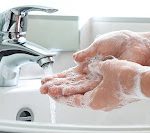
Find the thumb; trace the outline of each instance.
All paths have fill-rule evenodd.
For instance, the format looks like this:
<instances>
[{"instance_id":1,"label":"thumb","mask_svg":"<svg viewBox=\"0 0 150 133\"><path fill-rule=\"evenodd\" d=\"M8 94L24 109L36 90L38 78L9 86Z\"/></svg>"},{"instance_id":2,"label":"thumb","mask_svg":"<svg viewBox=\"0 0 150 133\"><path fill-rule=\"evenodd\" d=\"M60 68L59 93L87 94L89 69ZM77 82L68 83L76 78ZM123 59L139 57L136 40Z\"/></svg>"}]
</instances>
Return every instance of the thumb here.
<instances>
[{"instance_id":1,"label":"thumb","mask_svg":"<svg viewBox=\"0 0 150 133\"><path fill-rule=\"evenodd\" d=\"M85 49L80 51L73 54L73 57L76 62L83 62L90 58L94 57L95 55L96 57L97 51L97 45L94 41L94 43L92 43L89 47Z\"/></svg>"},{"instance_id":2,"label":"thumb","mask_svg":"<svg viewBox=\"0 0 150 133\"><path fill-rule=\"evenodd\" d=\"M101 75L105 75L103 74L109 71L113 68L113 66L118 60L119 59L112 57L114 56L108 56L102 60L104 60L104 61L100 61L98 65L99 65L99 71ZM105 60L105 59L106 59L107 60Z\"/></svg>"}]
</instances>

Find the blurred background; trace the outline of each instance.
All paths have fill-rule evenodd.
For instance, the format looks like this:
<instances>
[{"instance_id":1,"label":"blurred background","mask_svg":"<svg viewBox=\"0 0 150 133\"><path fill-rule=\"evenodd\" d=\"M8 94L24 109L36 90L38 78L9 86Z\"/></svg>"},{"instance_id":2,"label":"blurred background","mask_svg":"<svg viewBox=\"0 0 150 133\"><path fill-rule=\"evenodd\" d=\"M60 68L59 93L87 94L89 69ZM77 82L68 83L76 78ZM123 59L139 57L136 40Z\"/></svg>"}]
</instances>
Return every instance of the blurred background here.
<instances>
[{"instance_id":1,"label":"blurred background","mask_svg":"<svg viewBox=\"0 0 150 133\"><path fill-rule=\"evenodd\" d=\"M150 12L149 4L149 0L137 0L139 1L133 0L90 0L47 0L23 0L7 0L3 1L1 0L0 11L3 11L7 9L15 6L24 5L28 5L30 4L47 6L54 7L59 9L59 12L57 13L67 15L93 16L112 17L150 17L149 11Z\"/></svg>"}]
</instances>

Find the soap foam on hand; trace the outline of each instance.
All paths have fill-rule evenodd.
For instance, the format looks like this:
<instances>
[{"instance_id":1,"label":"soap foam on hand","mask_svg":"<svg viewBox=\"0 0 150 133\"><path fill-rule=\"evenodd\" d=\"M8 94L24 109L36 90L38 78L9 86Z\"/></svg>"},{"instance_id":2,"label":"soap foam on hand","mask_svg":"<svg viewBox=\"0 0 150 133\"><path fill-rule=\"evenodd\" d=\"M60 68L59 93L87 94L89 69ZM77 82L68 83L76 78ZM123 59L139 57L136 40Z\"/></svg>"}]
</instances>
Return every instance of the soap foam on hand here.
<instances>
[{"instance_id":1,"label":"soap foam on hand","mask_svg":"<svg viewBox=\"0 0 150 133\"><path fill-rule=\"evenodd\" d=\"M141 74L145 72L150 71L150 67L146 66L142 66L141 68L141 66L137 68L138 73L134 78L134 83L133 90L134 90L132 95L130 96L136 99L142 100L145 99L145 100L148 99L150 99L144 95L141 90L141 83L140 85L141 81Z\"/></svg>"},{"instance_id":2,"label":"soap foam on hand","mask_svg":"<svg viewBox=\"0 0 150 133\"><path fill-rule=\"evenodd\" d=\"M102 78L101 74L100 76L99 67L99 63L102 59L102 56L98 55L90 59L85 62L83 62L87 64L87 74L82 76L82 78L77 80L79 81L78 82L74 84L74 83L76 79L79 75L79 74L74 71L70 71L69 75L68 73L67 75L68 79L70 77L72 81L72 84L75 85L76 89L79 90L82 88L90 88L86 91L89 91L95 88L100 82ZM65 87L63 90L65 91ZM89 84L90 82L90 86Z\"/></svg>"},{"instance_id":3,"label":"soap foam on hand","mask_svg":"<svg viewBox=\"0 0 150 133\"><path fill-rule=\"evenodd\" d=\"M119 90L121 91L118 91L118 96L119 94L121 101L120 99L121 103L120 101L120 107L129 104L127 103L131 103L137 101L144 100L148 100L149 98L144 95L141 90L141 74L144 72L150 71L150 67L146 66L142 66L139 64L137 64L135 68L135 69L137 73L133 78L134 79L132 88L132 92L128 93L128 94L124 92L124 88L123 87L120 83L118 79L119 88L120 88Z\"/></svg>"},{"instance_id":4,"label":"soap foam on hand","mask_svg":"<svg viewBox=\"0 0 150 133\"><path fill-rule=\"evenodd\" d=\"M140 83L141 75L142 72L145 72L150 70L150 67L143 66L141 70L141 66L137 66L137 68L136 68L138 73L134 78L133 76L134 80L134 85L132 90L134 91L130 94L125 94L123 89L121 85L120 86L120 91L118 91L118 95L120 95L120 100L121 98L120 106L117 107L120 107L132 102L141 100L145 99L149 99L146 96L145 97L141 91ZM100 60L101 62L101 58L97 59L98 58L94 58L88 62L91 62L88 65L89 70L91 73L93 77L93 75L96 76L96 75L100 76L99 66L99 62ZM114 57L110 58L108 58L109 59L113 59ZM107 108L103 109L105 110L106 109L107 111ZM118 83L119 85L119 80ZM107 61L107 57L106 59ZM103 58L102 60L103 62ZM105 58L104 60L105 62ZM89 96L88 97L89 99ZM87 99L86 100L87 102Z\"/></svg>"},{"instance_id":5,"label":"soap foam on hand","mask_svg":"<svg viewBox=\"0 0 150 133\"><path fill-rule=\"evenodd\" d=\"M134 78L135 81L133 82L135 82L133 87L134 89L134 91L135 95L134 93L135 97L137 97L139 99L143 100L144 98L145 100L150 99L144 95L141 90L141 75L142 73L150 71L150 67L148 66L142 66L142 69L140 66L137 70L139 74Z\"/></svg>"},{"instance_id":6,"label":"soap foam on hand","mask_svg":"<svg viewBox=\"0 0 150 133\"><path fill-rule=\"evenodd\" d=\"M84 93L80 95L80 93L75 95L73 95L67 98L67 100L64 98L59 99L60 102L63 102L71 106L76 106L85 107L87 108L91 100L90 96L92 93L91 89L92 91L98 84L99 86L99 84L102 79L102 77L99 71L99 63L102 59L102 57L101 56L97 56L93 58L91 58L91 59L86 62L88 62L87 64L88 74L84 77L83 82L80 79L80 83L79 81L76 85L75 84L76 90L81 90L81 88L85 88ZM76 77L78 74L73 71L72 72L72 73L67 75L67 77L71 76ZM63 90L64 94L66 93L66 89L64 86ZM82 99L80 99L83 94L85 95L84 96ZM88 88L90 89L86 90ZM81 100L80 102L78 101Z\"/></svg>"},{"instance_id":7,"label":"soap foam on hand","mask_svg":"<svg viewBox=\"0 0 150 133\"><path fill-rule=\"evenodd\" d=\"M59 77L51 79L49 83L49 89L53 94L53 90L62 90L57 93L55 93L55 97L56 96L59 94L58 100L59 98L59 102L65 103L71 106L76 106L85 107L87 108L91 100L91 95L93 91L93 89L97 87L101 81L102 80L102 76L100 71L99 64L102 61L104 61L108 59L113 59L112 57L110 58L102 58L101 56L97 56L95 57L90 59L85 62L85 66L82 67L86 67L87 71L83 73L75 70L77 70L76 68L78 67L72 68L71 68L61 73L65 77ZM134 69L137 69L138 74L133 78L135 79L134 81L133 92L129 94L127 94L124 92L124 88L120 88L122 87L120 84L118 94L116 94L120 96L120 105L117 107L120 107L127 104L141 99L145 99L146 97L142 94L140 86L140 79L141 75L140 75L142 72L149 71L150 69L149 67L144 67L146 68L141 69L141 64L139 68L138 66ZM107 109L107 107L102 110L109 110L109 106ZM119 83L119 78L118 80L118 85ZM84 94L84 98L83 96Z\"/></svg>"},{"instance_id":8,"label":"soap foam on hand","mask_svg":"<svg viewBox=\"0 0 150 133\"><path fill-rule=\"evenodd\" d=\"M97 56L98 57L93 58L86 63L86 69L89 69L85 72L82 72L84 68L79 68L78 66L73 68L71 68L65 71L60 74L56 74L51 76L50 80L43 84L47 84L48 92L49 96L55 97L57 101L57 99L61 98L61 96L68 96L79 95L77 94L82 95L87 92L94 89L100 82L102 78L102 76L98 73L99 69L98 64L101 59L101 58ZM70 102L68 103L73 104L74 102L74 101L70 99ZM80 69L80 71L77 70ZM61 76L62 74L63 76L63 77ZM86 101L88 101L87 99Z\"/></svg>"}]
</instances>

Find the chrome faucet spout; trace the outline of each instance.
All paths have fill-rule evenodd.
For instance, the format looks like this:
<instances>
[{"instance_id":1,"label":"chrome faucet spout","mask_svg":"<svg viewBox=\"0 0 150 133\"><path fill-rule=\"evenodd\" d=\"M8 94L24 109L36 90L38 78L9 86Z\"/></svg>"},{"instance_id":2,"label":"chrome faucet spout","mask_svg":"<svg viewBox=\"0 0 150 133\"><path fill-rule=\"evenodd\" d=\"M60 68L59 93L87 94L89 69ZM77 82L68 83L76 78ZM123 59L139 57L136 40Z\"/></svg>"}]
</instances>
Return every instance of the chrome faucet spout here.
<instances>
[{"instance_id":1,"label":"chrome faucet spout","mask_svg":"<svg viewBox=\"0 0 150 133\"><path fill-rule=\"evenodd\" d=\"M53 54L46 49L42 47L37 44L30 42L26 40L27 22L27 18L29 10L30 11L42 11L50 13L58 11L57 10L57 9L45 7L37 6L21 6L23 7L19 7L13 8L1 14L3 21L2 22L2 27L0 33L0 86L12 86L17 85L19 77L20 69L21 66L26 63L30 62L34 62L38 63L41 67L46 64L55 62L53 60L53 58L54 54Z\"/></svg>"}]
</instances>

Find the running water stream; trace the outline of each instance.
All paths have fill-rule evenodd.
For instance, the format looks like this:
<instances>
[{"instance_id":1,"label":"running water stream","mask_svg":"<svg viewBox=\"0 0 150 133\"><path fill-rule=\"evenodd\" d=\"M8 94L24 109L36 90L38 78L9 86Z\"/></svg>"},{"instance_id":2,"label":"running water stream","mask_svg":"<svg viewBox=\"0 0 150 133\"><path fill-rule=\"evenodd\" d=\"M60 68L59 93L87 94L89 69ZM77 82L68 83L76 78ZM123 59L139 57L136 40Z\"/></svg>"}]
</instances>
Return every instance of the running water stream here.
<instances>
[{"instance_id":1,"label":"running water stream","mask_svg":"<svg viewBox=\"0 0 150 133\"><path fill-rule=\"evenodd\" d=\"M50 111L51 119L51 123L54 124L56 123L56 104L54 100L50 97L49 96L50 106ZM49 76L53 74L52 67L53 64L50 64L46 65L43 67L44 71L44 77L45 77Z\"/></svg>"}]
</instances>

